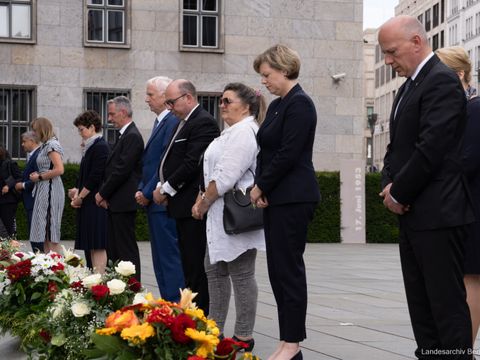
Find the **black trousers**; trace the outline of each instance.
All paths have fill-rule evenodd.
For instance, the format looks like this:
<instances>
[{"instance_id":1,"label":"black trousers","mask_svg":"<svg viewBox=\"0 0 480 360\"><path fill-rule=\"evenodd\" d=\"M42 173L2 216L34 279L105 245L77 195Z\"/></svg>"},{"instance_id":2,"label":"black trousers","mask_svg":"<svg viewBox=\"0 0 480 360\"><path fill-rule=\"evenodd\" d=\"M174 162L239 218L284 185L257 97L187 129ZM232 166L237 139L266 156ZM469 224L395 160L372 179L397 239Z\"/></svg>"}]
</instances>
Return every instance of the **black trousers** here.
<instances>
[{"instance_id":1,"label":"black trousers","mask_svg":"<svg viewBox=\"0 0 480 360\"><path fill-rule=\"evenodd\" d=\"M264 211L264 221L268 271L270 281L277 305L279 323L280 339L287 342L300 342L306 338L306 330L305 326L307 306L307 288L305 268L303 257L307 236L307 230L308 224L312 219L316 203L299 203L267 207Z\"/></svg>"},{"instance_id":2,"label":"black trousers","mask_svg":"<svg viewBox=\"0 0 480 360\"><path fill-rule=\"evenodd\" d=\"M3 236L12 236L16 232L15 225L15 220L17 205L17 203L4 203L0 205L0 220L2 221L6 231L6 234Z\"/></svg>"},{"instance_id":3,"label":"black trousers","mask_svg":"<svg viewBox=\"0 0 480 360\"><path fill-rule=\"evenodd\" d=\"M466 228L461 227L424 231L413 231L400 224L400 256L407 299L413 330L418 347L415 354L419 359L472 359L472 354L468 355L468 350L472 348L472 339L470 314L466 299L466 292L463 280L464 251L466 235Z\"/></svg>"},{"instance_id":4,"label":"black trousers","mask_svg":"<svg viewBox=\"0 0 480 360\"><path fill-rule=\"evenodd\" d=\"M185 286L198 294L194 300L199 308L203 309L206 315L208 315L209 309L209 301L208 284L204 266L204 262L206 247L206 220L198 220L191 218L182 218L176 219L177 231L180 252L182 261L182 265L185 278Z\"/></svg>"},{"instance_id":5,"label":"black trousers","mask_svg":"<svg viewBox=\"0 0 480 360\"><path fill-rule=\"evenodd\" d=\"M141 267L139 251L135 235L135 218L136 212L114 212L108 211L107 255L108 259L114 262L119 260L130 261L135 265L136 273L135 278L140 282L141 276Z\"/></svg>"}]
</instances>

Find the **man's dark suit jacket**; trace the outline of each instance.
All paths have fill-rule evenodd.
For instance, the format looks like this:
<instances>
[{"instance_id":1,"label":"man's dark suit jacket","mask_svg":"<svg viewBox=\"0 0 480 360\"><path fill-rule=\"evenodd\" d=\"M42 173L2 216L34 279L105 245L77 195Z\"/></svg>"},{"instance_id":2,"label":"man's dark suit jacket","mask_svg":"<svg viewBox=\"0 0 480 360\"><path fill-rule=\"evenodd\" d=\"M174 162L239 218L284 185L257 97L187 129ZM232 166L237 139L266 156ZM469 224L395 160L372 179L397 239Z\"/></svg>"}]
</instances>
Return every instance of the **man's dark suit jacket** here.
<instances>
[{"instance_id":1,"label":"man's dark suit jacket","mask_svg":"<svg viewBox=\"0 0 480 360\"><path fill-rule=\"evenodd\" d=\"M266 196L270 205L277 205L290 203L317 202L321 199L312 162L312 153L316 124L316 111L313 103L309 96L302 90L301 86L296 84L285 97L274 100L269 106L264 123L260 127L257 135L261 148L257 158L256 183Z\"/></svg>"},{"instance_id":2,"label":"man's dark suit jacket","mask_svg":"<svg viewBox=\"0 0 480 360\"><path fill-rule=\"evenodd\" d=\"M104 177L104 181L99 191L101 196L109 202L109 210L113 212L132 212L137 210L137 204L134 197L142 172L142 157L144 145L143 139L134 122L132 122L116 142L107 160Z\"/></svg>"},{"instance_id":3,"label":"man's dark suit jacket","mask_svg":"<svg viewBox=\"0 0 480 360\"><path fill-rule=\"evenodd\" d=\"M153 197L153 192L156 188L157 184L159 180L158 175L158 170L163 154L167 147L176 127L178 126L179 120L170 112L163 118L161 122L153 131L145 147L142 160L143 160L143 169L142 178L138 186L138 188L150 202L148 209L151 211L166 211L165 206L156 204L152 201Z\"/></svg>"},{"instance_id":4,"label":"man's dark suit jacket","mask_svg":"<svg viewBox=\"0 0 480 360\"><path fill-rule=\"evenodd\" d=\"M24 189L22 192L23 201L25 210L33 210L34 204L34 199L32 195L33 190L35 183L31 181L29 176L33 172L38 171L38 166L36 161L40 148L39 146L31 155L26 165L22 175L22 180L24 183Z\"/></svg>"},{"instance_id":5,"label":"man's dark suit jacket","mask_svg":"<svg viewBox=\"0 0 480 360\"><path fill-rule=\"evenodd\" d=\"M402 95L405 85L401 87L394 102L390 123L390 143L387 148L382 173L382 187L393 182L390 192L393 198L403 205L410 205L410 210L400 217L401 222L413 230L429 230L466 225L474 220L471 202L461 164L462 152L462 141L465 128L466 100L463 88L456 74L445 65L434 55L424 66L399 104L396 117L394 118L395 109ZM452 81L455 85L455 91L452 92Z\"/></svg>"},{"instance_id":6,"label":"man's dark suit jacket","mask_svg":"<svg viewBox=\"0 0 480 360\"><path fill-rule=\"evenodd\" d=\"M202 167L201 160L203 153L212 140L219 136L219 129L217 123L210 113L198 106L193 112L185 124L175 138L165 160L163 168L164 178L177 192L174 197L169 197L167 210L170 216L177 219L191 217L191 210L199 191L198 185L202 182L203 176L201 172Z\"/></svg>"}]
</instances>

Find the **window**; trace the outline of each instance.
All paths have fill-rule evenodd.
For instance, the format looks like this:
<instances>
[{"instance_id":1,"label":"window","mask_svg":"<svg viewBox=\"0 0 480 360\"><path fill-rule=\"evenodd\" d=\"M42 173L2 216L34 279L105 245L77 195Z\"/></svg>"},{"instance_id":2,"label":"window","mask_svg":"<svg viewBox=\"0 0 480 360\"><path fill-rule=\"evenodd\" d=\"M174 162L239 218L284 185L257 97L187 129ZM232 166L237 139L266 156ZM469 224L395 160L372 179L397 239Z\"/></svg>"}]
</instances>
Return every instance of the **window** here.
<instances>
[{"instance_id":1,"label":"window","mask_svg":"<svg viewBox=\"0 0 480 360\"><path fill-rule=\"evenodd\" d=\"M118 131L108 122L108 118L107 101L114 98L118 96L125 96L130 98L130 90L106 90L92 89L88 89L84 91L84 110L95 110L100 116L102 120L102 124L104 137L111 146L116 142L118 135Z\"/></svg>"},{"instance_id":2,"label":"window","mask_svg":"<svg viewBox=\"0 0 480 360\"><path fill-rule=\"evenodd\" d=\"M444 23L445 17L445 1L443 0L441 0L441 23Z\"/></svg>"},{"instance_id":3,"label":"window","mask_svg":"<svg viewBox=\"0 0 480 360\"><path fill-rule=\"evenodd\" d=\"M431 27L431 10L429 9L425 11L425 29L426 31L430 31Z\"/></svg>"},{"instance_id":4,"label":"window","mask_svg":"<svg viewBox=\"0 0 480 360\"><path fill-rule=\"evenodd\" d=\"M219 51L223 51L220 31L221 27L220 10L220 0L183 0L181 27L181 50Z\"/></svg>"},{"instance_id":5,"label":"window","mask_svg":"<svg viewBox=\"0 0 480 360\"><path fill-rule=\"evenodd\" d=\"M35 43L35 36L36 0L0 0L0 41L5 42Z\"/></svg>"},{"instance_id":6,"label":"window","mask_svg":"<svg viewBox=\"0 0 480 360\"><path fill-rule=\"evenodd\" d=\"M391 78L394 79L396 78L396 72L393 68L392 66L391 69Z\"/></svg>"},{"instance_id":7,"label":"window","mask_svg":"<svg viewBox=\"0 0 480 360\"><path fill-rule=\"evenodd\" d=\"M419 22L423 24L423 14L419 14L417 18Z\"/></svg>"},{"instance_id":8,"label":"window","mask_svg":"<svg viewBox=\"0 0 480 360\"><path fill-rule=\"evenodd\" d=\"M438 35L439 34L437 34L433 36L432 41L432 49L433 51L437 50L439 46Z\"/></svg>"},{"instance_id":9,"label":"window","mask_svg":"<svg viewBox=\"0 0 480 360\"><path fill-rule=\"evenodd\" d=\"M224 127L223 122L219 114L219 101L222 94L214 93L204 93L198 95L198 101L201 106L206 110L216 119L219 126L222 131Z\"/></svg>"},{"instance_id":10,"label":"window","mask_svg":"<svg viewBox=\"0 0 480 360\"><path fill-rule=\"evenodd\" d=\"M12 157L17 159L26 157L26 155L21 147L21 134L28 130L30 121L34 118L34 99L35 87L18 87L0 86L0 144L6 147Z\"/></svg>"},{"instance_id":11,"label":"window","mask_svg":"<svg viewBox=\"0 0 480 360\"><path fill-rule=\"evenodd\" d=\"M442 30L440 34L440 48L443 48L445 46L444 41L444 30Z\"/></svg>"},{"instance_id":12,"label":"window","mask_svg":"<svg viewBox=\"0 0 480 360\"><path fill-rule=\"evenodd\" d=\"M128 9L129 4L129 0L86 0L85 7L84 46L119 47L129 47L129 31L127 31L129 24L129 13Z\"/></svg>"},{"instance_id":13,"label":"window","mask_svg":"<svg viewBox=\"0 0 480 360\"><path fill-rule=\"evenodd\" d=\"M435 4L433 7L433 28L437 27L439 24L439 4Z\"/></svg>"},{"instance_id":14,"label":"window","mask_svg":"<svg viewBox=\"0 0 480 360\"><path fill-rule=\"evenodd\" d=\"M379 87L380 75L380 70L378 67L375 71L375 88L378 88Z\"/></svg>"}]
</instances>

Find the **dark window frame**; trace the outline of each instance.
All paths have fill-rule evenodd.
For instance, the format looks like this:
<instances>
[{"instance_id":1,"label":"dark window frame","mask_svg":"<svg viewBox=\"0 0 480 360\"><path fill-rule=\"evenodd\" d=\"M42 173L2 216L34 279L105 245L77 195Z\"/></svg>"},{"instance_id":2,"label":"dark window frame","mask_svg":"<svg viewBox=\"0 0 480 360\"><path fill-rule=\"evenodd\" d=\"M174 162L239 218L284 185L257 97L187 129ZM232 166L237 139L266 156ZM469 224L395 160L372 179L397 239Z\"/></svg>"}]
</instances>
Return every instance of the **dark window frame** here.
<instances>
[{"instance_id":1,"label":"dark window frame","mask_svg":"<svg viewBox=\"0 0 480 360\"><path fill-rule=\"evenodd\" d=\"M429 9L425 11L425 29L427 32L431 30L431 10Z\"/></svg>"},{"instance_id":2,"label":"dark window frame","mask_svg":"<svg viewBox=\"0 0 480 360\"><path fill-rule=\"evenodd\" d=\"M439 5L438 3L434 5L432 11L433 15L432 28L434 28L438 26L439 24Z\"/></svg>"},{"instance_id":3,"label":"dark window frame","mask_svg":"<svg viewBox=\"0 0 480 360\"><path fill-rule=\"evenodd\" d=\"M220 130L224 130L224 124L221 118L220 113L220 105L219 101L223 93L215 92L198 92L197 97L199 104L213 116L217 121Z\"/></svg>"},{"instance_id":4,"label":"dark window frame","mask_svg":"<svg viewBox=\"0 0 480 360\"><path fill-rule=\"evenodd\" d=\"M108 116L107 101L117 96L125 96L131 99L131 89L116 89L94 88L85 88L83 91L83 110L95 110L100 116L102 120L102 125L103 135L106 141L112 146L116 141L118 137L118 132L108 121ZM89 100L89 96L100 96L99 103L100 108L95 108L97 107L89 105L89 101L94 101L93 99Z\"/></svg>"},{"instance_id":5,"label":"dark window frame","mask_svg":"<svg viewBox=\"0 0 480 360\"><path fill-rule=\"evenodd\" d=\"M9 152L13 159L26 159L26 155L21 146L21 134L24 132L29 130L31 121L36 117L36 110L37 106L36 101L37 90L36 86L22 86L16 85L0 84L0 144L4 146ZM24 119L13 119L14 106L13 101L13 96L14 92L25 92L27 104L26 105L26 115ZM6 109L3 108L5 104L2 100L3 96L6 92ZM16 142L14 139L14 132L16 132ZM2 128L5 128L5 134L3 134ZM5 118L3 118L3 114L5 114ZM14 150L13 146L17 147Z\"/></svg>"}]
</instances>

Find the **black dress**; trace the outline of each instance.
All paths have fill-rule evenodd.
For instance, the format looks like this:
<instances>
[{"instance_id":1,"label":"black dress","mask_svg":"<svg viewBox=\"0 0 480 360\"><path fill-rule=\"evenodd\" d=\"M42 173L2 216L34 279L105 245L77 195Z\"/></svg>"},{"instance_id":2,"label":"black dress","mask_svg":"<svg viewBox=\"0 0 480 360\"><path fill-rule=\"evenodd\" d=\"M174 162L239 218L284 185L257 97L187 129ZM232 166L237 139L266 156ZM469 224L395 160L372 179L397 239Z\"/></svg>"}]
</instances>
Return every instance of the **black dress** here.
<instances>
[{"instance_id":1,"label":"black dress","mask_svg":"<svg viewBox=\"0 0 480 360\"><path fill-rule=\"evenodd\" d=\"M107 229L107 213L105 209L97 206L95 202L95 194L97 193L102 182L105 164L109 154L109 147L106 141L102 138L97 138L91 146L87 150L81 161L79 174L76 185L80 193L83 187L87 188L90 192L83 200L81 208L77 209L77 221L75 249L84 250L87 260L87 265L91 268L89 250L106 249Z\"/></svg>"},{"instance_id":2,"label":"black dress","mask_svg":"<svg viewBox=\"0 0 480 360\"><path fill-rule=\"evenodd\" d=\"M472 196L477 221L469 226L469 235L466 245L465 274L480 274L480 207L480 115L480 97L474 97L468 101L467 108L467 122L464 140L464 155L463 162L469 186Z\"/></svg>"}]
</instances>

